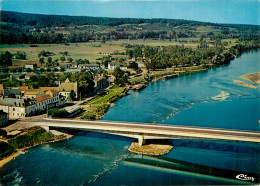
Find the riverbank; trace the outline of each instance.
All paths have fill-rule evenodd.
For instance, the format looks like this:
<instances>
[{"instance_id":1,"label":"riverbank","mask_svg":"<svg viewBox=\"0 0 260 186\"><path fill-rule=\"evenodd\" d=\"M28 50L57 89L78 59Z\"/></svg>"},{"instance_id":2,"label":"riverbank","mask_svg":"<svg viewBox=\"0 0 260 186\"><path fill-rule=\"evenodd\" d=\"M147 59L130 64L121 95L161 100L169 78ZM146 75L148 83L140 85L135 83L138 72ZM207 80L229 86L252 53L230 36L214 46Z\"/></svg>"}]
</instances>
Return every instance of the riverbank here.
<instances>
[{"instance_id":1,"label":"riverbank","mask_svg":"<svg viewBox=\"0 0 260 186\"><path fill-rule=\"evenodd\" d=\"M109 89L101 94L98 95L82 103L80 106L83 108L84 112L76 118L82 119L93 120L99 119L105 115L109 108L114 106L114 102L118 100L127 95L129 95L127 93L129 89L126 87L120 87L116 85L114 85Z\"/></svg>"},{"instance_id":2,"label":"riverbank","mask_svg":"<svg viewBox=\"0 0 260 186\"><path fill-rule=\"evenodd\" d=\"M129 89L139 90L134 86L141 87L140 91L141 90L146 87L146 86L150 81L165 80L169 77L174 78L181 76L190 75L205 72L212 68L230 64L235 58L235 55L230 53L229 58L222 61L213 62L213 60L205 64L197 66L177 67L168 68L160 70L146 71L148 70L144 69L143 73L128 78L129 85L125 87L119 87L125 89L120 92L120 91L116 93L115 100L113 96L114 92L110 92L115 85L103 94L96 96L92 99L81 104L82 107L85 112L76 117L79 119L94 120L102 118L107 113L108 109L114 106L113 102L114 102L128 94L127 93ZM106 100L101 97L112 97L112 100ZM243 82L235 82L242 85ZM249 87L253 89L253 86ZM105 93L108 96L104 96ZM251 49L247 49L248 51Z\"/></svg>"},{"instance_id":3,"label":"riverbank","mask_svg":"<svg viewBox=\"0 0 260 186\"><path fill-rule=\"evenodd\" d=\"M0 160L0 168L4 165L13 160L18 156L21 154L23 154L27 153L27 149L43 144L48 143L53 143L58 141L70 139L70 138L74 136L69 134L53 131L47 132L43 129L39 127L33 127L29 128L26 128L22 130L26 131L19 135L18 135L14 138L7 141L7 144L15 149L16 152L13 153L7 156ZM55 133L57 134L59 135L55 135Z\"/></svg>"},{"instance_id":4,"label":"riverbank","mask_svg":"<svg viewBox=\"0 0 260 186\"><path fill-rule=\"evenodd\" d=\"M141 90L145 88L146 84L150 82L149 78L146 77L148 76L144 74L141 76L135 77L128 80L131 85L128 85L124 87L120 87L116 85L114 85L109 89L98 95L97 95L90 99L80 104L80 105L84 111L84 112L79 115L76 117L77 119L90 120L94 120L102 118L105 115L109 108L115 106L114 102L118 100L127 95L128 95L128 91L131 89L135 89L135 88L131 87L132 86L137 86L142 88L137 88L136 89L137 90ZM209 70L208 69L203 67L198 66L194 67L172 68L168 68L165 70L152 71L151 74L153 82L154 81L171 79L166 77L176 78L180 75L185 75L191 73L197 73L205 71Z\"/></svg>"},{"instance_id":5,"label":"riverbank","mask_svg":"<svg viewBox=\"0 0 260 186\"><path fill-rule=\"evenodd\" d=\"M141 76L133 77L127 81L133 85L147 83L150 81L165 80L167 76L175 76L172 78L177 78L178 76L187 75L187 74L203 72L207 71L209 68L201 66L194 66L190 67L177 67L169 68L162 70L149 71L149 76L147 73L143 73Z\"/></svg>"},{"instance_id":6,"label":"riverbank","mask_svg":"<svg viewBox=\"0 0 260 186\"><path fill-rule=\"evenodd\" d=\"M22 153L19 152L21 151L18 151L14 153L9 156L4 158L1 160L0 161L0 168L4 165L11 161L12 160L13 160Z\"/></svg>"}]
</instances>

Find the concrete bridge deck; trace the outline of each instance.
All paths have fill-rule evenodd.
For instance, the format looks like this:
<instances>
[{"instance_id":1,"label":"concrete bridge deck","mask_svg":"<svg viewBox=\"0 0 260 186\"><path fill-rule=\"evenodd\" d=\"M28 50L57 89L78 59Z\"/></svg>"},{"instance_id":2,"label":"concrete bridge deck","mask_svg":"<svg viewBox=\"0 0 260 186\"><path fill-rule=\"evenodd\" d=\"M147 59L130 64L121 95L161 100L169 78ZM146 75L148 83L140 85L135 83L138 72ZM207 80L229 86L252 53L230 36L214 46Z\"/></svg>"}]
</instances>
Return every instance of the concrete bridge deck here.
<instances>
[{"instance_id":1,"label":"concrete bridge deck","mask_svg":"<svg viewBox=\"0 0 260 186\"><path fill-rule=\"evenodd\" d=\"M246 131L223 129L205 128L199 127L181 126L144 123L136 123L113 121L103 121L105 120L89 121L74 120L64 119L50 119L47 118L35 121L32 121L34 126L53 127L69 128L74 129L95 131L136 138L138 138L140 143L143 143L143 140L148 139L170 139L174 138L193 139L204 139L215 140L238 141L260 143L260 132L250 131Z\"/></svg>"}]
</instances>

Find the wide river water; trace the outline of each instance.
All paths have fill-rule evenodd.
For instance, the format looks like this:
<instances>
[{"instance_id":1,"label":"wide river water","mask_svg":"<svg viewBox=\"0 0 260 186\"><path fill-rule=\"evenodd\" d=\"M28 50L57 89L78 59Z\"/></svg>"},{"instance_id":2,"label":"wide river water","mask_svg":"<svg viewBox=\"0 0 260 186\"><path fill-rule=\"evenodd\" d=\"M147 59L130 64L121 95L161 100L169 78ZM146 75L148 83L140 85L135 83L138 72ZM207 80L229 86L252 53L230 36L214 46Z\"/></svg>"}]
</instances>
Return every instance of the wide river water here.
<instances>
[{"instance_id":1,"label":"wide river water","mask_svg":"<svg viewBox=\"0 0 260 186\"><path fill-rule=\"evenodd\" d=\"M0 184L12 185L16 184L43 185L47 184L52 185L160 185L214 185L219 184L226 185L245 184L250 182L239 181L235 178L237 174L257 175L259 180L260 166L260 145L248 143L204 140L172 140L174 147L169 154L157 157L153 156L137 155L127 151L133 139L124 137L91 132L81 132L70 140L49 144L45 144L29 149L29 153L18 156L17 159L3 166L0 170ZM169 80L150 83L148 87L139 92L133 92L129 95L116 102L116 106L110 109L103 119L111 120L194 126L260 131L260 88L252 89L234 84L233 79L241 80L241 75L260 71L260 50L244 54L232 61L230 65L211 69L206 72L189 75Z\"/></svg>"}]
</instances>

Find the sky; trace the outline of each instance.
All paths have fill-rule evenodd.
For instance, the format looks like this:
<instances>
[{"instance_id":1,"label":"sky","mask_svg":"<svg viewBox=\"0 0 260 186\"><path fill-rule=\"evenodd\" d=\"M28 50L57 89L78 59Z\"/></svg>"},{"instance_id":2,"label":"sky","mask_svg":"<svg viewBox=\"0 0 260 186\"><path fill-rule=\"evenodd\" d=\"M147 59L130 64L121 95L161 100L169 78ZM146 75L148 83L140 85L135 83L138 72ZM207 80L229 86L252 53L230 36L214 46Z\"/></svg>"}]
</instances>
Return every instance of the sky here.
<instances>
[{"instance_id":1,"label":"sky","mask_svg":"<svg viewBox=\"0 0 260 186\"><path fill-rule=\"evenodd\" d=\"M78 0L74 1L68 0L0 0L1 6L1 10L22 12L27 13L49 14L54 15L92 16L97 17L113 17L136 18L159 18L180 19L202 21L207 22L220 23L249 24L260 25L260 0Z\"/></svg>"}]
</instances>

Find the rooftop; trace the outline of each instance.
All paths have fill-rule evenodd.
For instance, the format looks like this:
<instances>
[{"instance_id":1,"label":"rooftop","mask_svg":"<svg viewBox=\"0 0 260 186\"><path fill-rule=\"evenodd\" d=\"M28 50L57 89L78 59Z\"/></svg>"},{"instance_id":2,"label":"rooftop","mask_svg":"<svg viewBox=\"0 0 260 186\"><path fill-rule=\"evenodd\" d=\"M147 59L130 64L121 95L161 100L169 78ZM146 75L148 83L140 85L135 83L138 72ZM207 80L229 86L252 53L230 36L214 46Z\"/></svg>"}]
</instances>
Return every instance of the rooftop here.
<instances>
[{"instance_id":1,"label":"rooftop","mask_svg":"<svg viewBox=\"0 0 260 186\"><path fill-rule=\"evenodd\" d=\"M21 107L24 106L24 99L9 98L3 98L5 99L0 99L0 105L11 106L17 106Z\"/></svg>"},{"instance_id":2,"label":"rooftop","mask_svg":"<svg viewBox=\"0 0 260 186\"><path fill-rule=\"evenodd\" d=\"M34 99L35 103L41 102L52 98L53 97L49 95L45 95Z\"/></svg>"}]
</instances>

